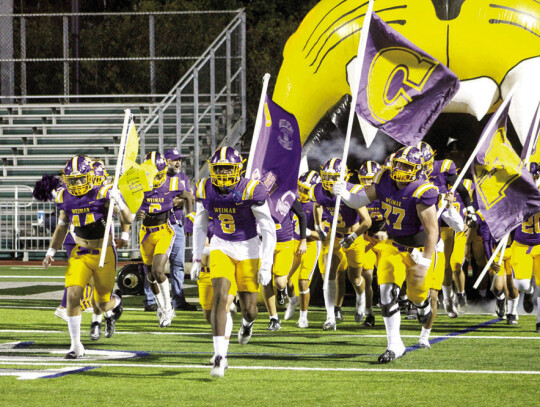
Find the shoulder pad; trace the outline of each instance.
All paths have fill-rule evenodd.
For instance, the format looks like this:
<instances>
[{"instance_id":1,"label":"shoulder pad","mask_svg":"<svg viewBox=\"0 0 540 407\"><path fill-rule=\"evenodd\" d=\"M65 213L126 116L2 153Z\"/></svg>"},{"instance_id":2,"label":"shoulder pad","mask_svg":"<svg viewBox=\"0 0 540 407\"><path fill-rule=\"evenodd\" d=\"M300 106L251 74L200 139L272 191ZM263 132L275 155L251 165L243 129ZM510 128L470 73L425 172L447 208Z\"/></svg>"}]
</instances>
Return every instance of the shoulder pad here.
<instances>
[{"instance_id":1,"label":"shoulder pad","mask_svg":"<svg viewBox=\"0 0 540 407\"><path fill-rule=\"evenodd\" d=\"M438 195L439 192L437 187L431 183L425 183L421 185L414 191L413 196L414 197L418 199L419 199L428 191L434 192Z\"/></svg>"},{"instance_id":2,"label":"shoulder pad","mask_svg":"<svg viewBox=\"0 0 540 407\"><path fill-rule=\"evenodd\" d=\"M383 174L387 172L387 169L384 169L380 171L374 176L373 183L378 184L379 184Z\"/></svg>"},{"instance_id":3,"label":"shoulder pad","mask_svg":"<svg viewBox=\"0 0 540 407\"><path fill-rule=\"evenodd\" d=\"M441 163L441 172L445 173L446 172L456 173L456 168L455 164L452 160L446 159Z\"/></svg>"},{"instance_id":4,"label":"shoulder pad","mask_svg":"<svg viewBox=\"0 0 540 407\"><path fill-rule=\"evenodd\" d=\"M256 191L256 187L260 185L261 187L262 185L259 181L253 180L249 180L245 187L244 186L244 190L242 194L242 200L262 200L266 199L267 192L265 187L263 188L265 193L261 194L260 189L261 188L257 188L257 194ZM263 195L263 197L260 196Z\"/></svg>"},{"instance_id":5,"label":"shoulder pad","mask_svg":"<svg viewBox=\"0 0 540 407\"><path fill-rule=\"evenodd\" d=\"M112 187L114 185L107 185L100 188L97 195L97 199L102 199L106 198L109 191Z\"/></svg>"},{"instance_id":6,"label":"shoulder pad","mask_svg":"<svg viewBox=\"0 0 540 407\"><path fill-rule=\"evenodd\" d=\"M201 199L206 199L206 184L209 179L210 178L203 178L198 181L196 191L196 198Z\"/></svg>"},{"instance_id":7,"label":"shoulder pad","mask_svg":"<svg viewBox=\"0 0 540 407\"><path fill-rule=\"evenodd\" d=\"M64 202L64 198L65 188L60 188L57 192L56 198L55 199L55 203L57 204L61 204Z\"/></svg>"},{"instance_id":8,"label":"shoulder pad","mask_svg":"<svg viewBox=\"0 0 540 407\"><path fill-rule=\"evenodd\" d=\"M179 178L177 177L169 177L170 182L169 185L169 191L178 191L179 189Z\"/></svg>"},{"instance_id":9,"label":"shoulder pad","mask_svg":"<svg viewBox=\"0 0 540 407\"><path fill-rule=\"evenodd\" d=\"M355 186L354 183L350 191L350 192L354 193L358 193L359 191L363 189L363 185L356 184Z\"/></svg>"}]
</instances>

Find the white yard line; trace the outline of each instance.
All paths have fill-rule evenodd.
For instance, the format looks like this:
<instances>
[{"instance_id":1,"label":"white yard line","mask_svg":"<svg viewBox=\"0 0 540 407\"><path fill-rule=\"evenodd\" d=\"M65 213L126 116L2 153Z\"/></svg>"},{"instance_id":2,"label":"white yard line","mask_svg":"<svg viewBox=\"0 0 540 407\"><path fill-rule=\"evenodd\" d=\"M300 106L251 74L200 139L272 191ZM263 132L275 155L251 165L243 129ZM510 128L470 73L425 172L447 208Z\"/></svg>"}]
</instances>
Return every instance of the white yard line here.
<instances>
[{"instance_id":1,"label":"white yard line","mask_svg":"<svg viewBox=\"0 0 540 407\"><path fill-rule=\"evenodd\" d=\"M453 339L479 339L502 340L540 340L540 336L523 337L511 336L469 336L465 334L464 335L448 336L433 336L429 339L433 340L438 338ZM212 334L209 332L178 332L164 331L142 332L120 331L116 330L114 335L167 335L190 336L207 336ZM0 333L37 333L50 334L67 333L67 325L65 330L0 330ZM386 335L363 335L333 334L332 337L363 338L386 338ZM260 334L254 333L253 337L276 337L272 334ZM400 335L404 338L418 338L418 335ZM301 333L306 334L303 330ZM81 332L89 332L84 330ZM317 335L319 333L312 332Z\"/></svg>"},{"instance_id":2,"label":"white yard line","mask_svg":"<svg viewBox=\"0 0 540 407\"><path fill-rule=\"evenodd\" d=\"M379 372L402 373L445 373L454 374L458 373L467 374L490 374L499 375L503 374L514 375L539 375L540 371L514 371L492 370L468 370L446 369L402 369L380 368L349 368L309 367L279 366L233 366L229 365L228 369L241 370L262 370L315 371L328 372L326 371L341 372ZM55 366L64 366L74 363L94 367L125 367L134 369L141 368L172 369L210 369L209 365L175 364L158 364L116 363L95 363L82 359L63 362L44 362L40 361L32 362L27 361L23 362L18 362L0 361L0 364L7 365Z\"/></svg>"},{"instance_id":3,"label":"white yard line","mask_svg":"<svg viewBox=\"0 0 540 407\"><path fill-rule=\"evenodd\" d=\"M39 275L35 276L31 276L11 275L13 276L5 275L1 275L0 278L7 279L39 279L37 280L44 279L64 279L65 277L64 275L60 276L47 276Z\"/></svg>"}]
</instances>

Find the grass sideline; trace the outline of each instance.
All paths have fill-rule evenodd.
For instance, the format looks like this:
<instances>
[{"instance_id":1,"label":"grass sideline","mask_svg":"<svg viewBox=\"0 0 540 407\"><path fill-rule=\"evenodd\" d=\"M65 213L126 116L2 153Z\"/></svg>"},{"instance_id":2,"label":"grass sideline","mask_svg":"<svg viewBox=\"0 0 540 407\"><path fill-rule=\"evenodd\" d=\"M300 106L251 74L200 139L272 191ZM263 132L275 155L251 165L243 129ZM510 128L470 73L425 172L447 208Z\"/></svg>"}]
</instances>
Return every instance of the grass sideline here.
<instances>
[{"instance_id":1,"label":"grass sideline","mask_svg":"<svg viewBox=\"0 0 540 407\"><path fill-rule=\"evenodd\" d=\"M185 406L214 405L341 405L346 406L401 405L405 406L506 405L537 405L540 394L540 335L534 331L536 319L534 315L520 315L519 326L510 326L490 314L466 314L452 320L442 314L438 316L431 339L441 339L430 350L412 349L402 358L388 365L375 364L377 355L383 352L386 344L384 325L377 309L375 329L362 329L354 321L353 308L345 308L345 319L336 332L322 332L321 327L326 315L323 309L315 307L309 312L310 328L303 330L296 328L297 313L292 321L282 321L283 330L273 333L266 331L267 315L261 307L252 340L244 347L235 340L241 317L236 314L229 352L230 368L223 379L211 380L209 361L213 351L210 329L200 312L178 312L170 328L160 329L155 315L142 310L142 297L125 297L125 313L117 324L117 333L111 338L93 342L88 339L91 314L83 313L82 338L89 354L82 360L66 361L62 359L69 346L69 336L66 323L53 315L60 300L46 297L46 282L56 297L63 267L53 267L47 270L20 265L0 267L0 370L1 406L117 405L134 406L161 403ZM30 380L17 380L21 375L63 368L80 369L76 372L58 377ZM418 322L402 319L402 331L406 347L415 345L420 329ZM16 295L11 296L7 283L28 285L28 292L18 287ZM17 349L10 348L12 342L23 342ZM192 286L187 294L194 297L196 288Z\"/></svg>"}]
</instances>

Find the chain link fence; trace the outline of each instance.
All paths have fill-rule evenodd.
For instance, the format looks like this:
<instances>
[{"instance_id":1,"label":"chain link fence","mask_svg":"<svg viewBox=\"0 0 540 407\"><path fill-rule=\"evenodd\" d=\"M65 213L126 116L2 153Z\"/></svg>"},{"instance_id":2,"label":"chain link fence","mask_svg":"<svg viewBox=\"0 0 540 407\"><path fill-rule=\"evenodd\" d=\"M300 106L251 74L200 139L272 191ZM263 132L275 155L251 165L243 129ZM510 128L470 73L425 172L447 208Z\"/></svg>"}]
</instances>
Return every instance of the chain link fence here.
<instances>
[{"instance_id":1,"label":"chain link fence","mask_svg":"<svg viewBox=\"0 0 540 407\"><path fill-rule=\"evenodd\" d=\"M67 100L73 100L73 95L140 94L166 94L175 83L200 57L206 48L241 10L230 11L95 13L27 14L0 14L0 64L2 101L6 103L25 102L25 96L64 95ZM100 102L99 98L93 97L92 102Z\"/></svg>"}]
</instances>

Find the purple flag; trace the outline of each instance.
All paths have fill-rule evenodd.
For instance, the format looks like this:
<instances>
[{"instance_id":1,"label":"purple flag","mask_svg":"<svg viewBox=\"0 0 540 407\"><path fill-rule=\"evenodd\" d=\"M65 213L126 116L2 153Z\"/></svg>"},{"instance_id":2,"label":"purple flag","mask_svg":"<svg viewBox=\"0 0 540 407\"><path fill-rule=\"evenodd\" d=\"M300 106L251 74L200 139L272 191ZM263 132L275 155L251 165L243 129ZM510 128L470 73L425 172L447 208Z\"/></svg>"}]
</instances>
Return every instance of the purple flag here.
<instances>
[{"instance_id":1,"label":"purple flag","mask_svg":"<svg viewBox=\"0 0 540 407\"><path fill-rule=\"evenodd\" d=\"M301 155L301 145L299 128L295 117L278 106L266 94L266 98L262 120L262 125L252 159L251 173L250 178L259 179L264 183L269 192L269 202L270 210L277 222L281 222L286 214L288 214L293 203L296 198L297 184Z\"/></svg>"},{"instance_id":2,"label":"purple flag","mask_svg":"<svg viewBox=\"0 0 540 407\"><path fill-rule=\"evenodd\" d=\"M537 108L533 117L527 137L522 151L521 158L523 160L525 160L528 148L531 143L532 143L531 153L529 158L529 162L540 162L540 151L537 151L538 144L539 138L539 129L536 129L536 135L534 129L537 119L537 118L540 113L540 103Z\"/></svg>"},{"instance_id":3,"label":"purple flag","mask_svg":"<svg viewBox=\"0 0 540 407\"><path fill-rule=\"evenodd\" d=\"M513 149L506 136L506 126L510 102L508 103L498 118L494 115L487 125L486 130L495 118L496 122L490 135L488 135L476 156L471 170L476 188L476 197L480 212L488 225L493 238L497 241L524 221L534 214L540 211L540 191L524 163Z\"/></svg>"},{"instance_id":4,"label":"purple flag","mask_svg":"<svg viewBox=\"0 0 540 407\"><path fill-rule=\"evenodd\" d=\"M415 145L421 140L444 107L456 93L459 87L459 81L456 75L445 66L409 41L373 13L363 61L361 79L356 106L356 112L373 126L380 129L400 143L410 146Z\"/></svg>"}]
</instances>

